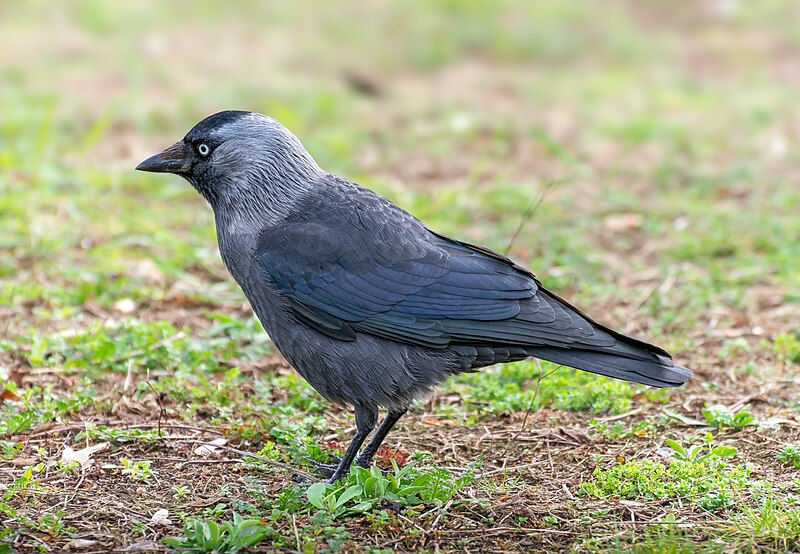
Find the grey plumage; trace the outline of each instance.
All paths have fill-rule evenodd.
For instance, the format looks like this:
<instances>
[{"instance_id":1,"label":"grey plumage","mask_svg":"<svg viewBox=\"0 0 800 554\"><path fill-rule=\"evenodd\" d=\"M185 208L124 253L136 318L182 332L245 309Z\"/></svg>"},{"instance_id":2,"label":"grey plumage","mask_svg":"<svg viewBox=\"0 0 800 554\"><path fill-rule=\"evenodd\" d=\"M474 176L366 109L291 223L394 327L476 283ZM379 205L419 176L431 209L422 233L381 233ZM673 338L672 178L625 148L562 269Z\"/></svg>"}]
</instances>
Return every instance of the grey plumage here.
<instances>
[{"instance_id":1,"label":"grey plumage","mask_svg":"<svg viewBox=\"0 0 800 554\"><path fill-rule=\"evenodd\" d=\"M141 163L137 170L177 173L187 179L213 206L221 256L280 352L318 392L331 401L355 407L357 434L331 479L342 477L376 423L379 406L390 412L356 461L367 465L385 436L414 399L424 395L450 375L532 356L600 374L659 387L682 385L692 372L672 362L664 350L604 327L546 289L529 271L496 252L436 234L408 213L372 191L321 170L296 137L272 118L253 113L228 111L212 115L193 128L182 141Z\"/></svg>"}]
</instances>

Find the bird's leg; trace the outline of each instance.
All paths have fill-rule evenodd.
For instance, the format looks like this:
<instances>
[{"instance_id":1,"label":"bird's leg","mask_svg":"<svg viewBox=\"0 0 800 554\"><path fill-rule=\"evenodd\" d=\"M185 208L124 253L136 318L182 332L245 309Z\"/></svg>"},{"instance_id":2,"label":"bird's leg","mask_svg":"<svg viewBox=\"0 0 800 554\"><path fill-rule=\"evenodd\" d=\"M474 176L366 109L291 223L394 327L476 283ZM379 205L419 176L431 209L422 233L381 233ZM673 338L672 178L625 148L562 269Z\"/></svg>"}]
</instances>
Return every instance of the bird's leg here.
<instances>
[{"instance_id":1,"label":"bird's leg","mask_svg":"<svg viewBox=\"0 0 800 554\"><path fill-rule=\"evenodd\" d=\"M369 442L360 453L356 459L356 464L362 467L369 467L373 457L389 432L399 419L407 412L407 407L401 410L389 411L384 419Z\"/></svg>"},{"instance_id":2,"label":"bird's leg","mask_svg":"<svg viewBox=\"0 0 800 554\"><path fill-rule=\"evenodd\" d=\"M338 466L331 476L329 482L333 483L340 479L348 472L353 461L366 438L374 428L377 420L378 413L376 408L360 405L355 405L356 433L352 441L348 447Z\"/></svg>"}]
</instances>

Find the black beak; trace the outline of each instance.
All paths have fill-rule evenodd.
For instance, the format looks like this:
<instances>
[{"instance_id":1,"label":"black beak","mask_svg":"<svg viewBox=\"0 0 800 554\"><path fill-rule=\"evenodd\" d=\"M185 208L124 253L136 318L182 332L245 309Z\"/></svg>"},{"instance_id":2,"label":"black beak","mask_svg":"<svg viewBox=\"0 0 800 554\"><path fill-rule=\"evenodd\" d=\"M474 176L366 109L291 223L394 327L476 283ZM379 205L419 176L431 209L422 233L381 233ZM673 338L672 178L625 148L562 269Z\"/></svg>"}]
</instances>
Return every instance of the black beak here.
<instances>
[{"instance_id":1,"label":"black beak","mask_svg":"<svg viewBox=\"0 0 800 554\"><path fill-rule=\"evenodd\" d=\"M159 154L154 155L141 162L135 169L141 171L160 173L187 173L191 167L191 156L189 150L186 146L183 141L179 141Z\"/></svg>"}]
</instances>

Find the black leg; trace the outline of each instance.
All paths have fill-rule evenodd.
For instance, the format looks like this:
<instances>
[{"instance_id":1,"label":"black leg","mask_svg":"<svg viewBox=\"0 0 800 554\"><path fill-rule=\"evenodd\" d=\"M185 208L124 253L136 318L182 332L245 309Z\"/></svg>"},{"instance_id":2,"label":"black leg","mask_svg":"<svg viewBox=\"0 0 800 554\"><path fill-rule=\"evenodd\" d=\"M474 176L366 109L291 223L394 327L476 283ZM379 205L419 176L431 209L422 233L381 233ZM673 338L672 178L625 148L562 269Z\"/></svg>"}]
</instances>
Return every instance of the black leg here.
<instances>
[{"instance_id":1,"label":"black leg","mask_svg":"<svg viewBox=\"0 0 800 554\"><path fill-rule=\"evenodd\" d=\"M356 459L356 463L362 467L369 467L373 457L389 432L396 423L406 412L407 408L400 411L390 411L386 416L365 448L361 452Z\"/></svg>"},{"instance_id":2,"label":"black leg","mask_svg":"<svg viewBox=\"0 0 800 554\"><path fill-rule=\"evenodd\" d=\"M374 428L377 420L378 413L376 408L357 405L355 409L356 429L356 433L352 441L346 451L338 466L328 481L332 483L340 479L348 472L353 461L366 438Z\"/></svg>"}]
</instances>

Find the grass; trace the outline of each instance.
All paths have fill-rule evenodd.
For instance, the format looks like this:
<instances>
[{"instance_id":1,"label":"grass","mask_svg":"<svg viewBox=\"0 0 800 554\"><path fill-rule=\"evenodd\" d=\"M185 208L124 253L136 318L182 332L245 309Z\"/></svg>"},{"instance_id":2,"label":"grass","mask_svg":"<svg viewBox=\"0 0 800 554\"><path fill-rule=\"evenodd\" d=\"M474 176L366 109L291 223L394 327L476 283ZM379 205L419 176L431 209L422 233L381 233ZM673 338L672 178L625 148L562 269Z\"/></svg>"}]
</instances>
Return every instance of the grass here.
<instances>
[{"instance_id":1,"label":"grass","mask_svg":"<svg viewBox=\"0 0 800 554\"><path fill-rule=\"evenodd\" d=\"M797 371L800 360L800 233L795 90L786 86L797 63L797 7L792 3L699 3L679 12L666 2L612 2L601 11L591 2L398 3L284 3L124 5L82 0L54 7L25 2L0 8L0 43L13 53L0 67L0 387L0 552L127 548L194 551L474 551L663 552L784 551L799 548ZM291 128L324 167L369 186L405 207L438 231L504 251L535 271L544 283L605 323L660 344L696 374L682 390L659 391L529 360L455 378L412 409L377 456L382 471L355 470L337 486L297 482L286 466L305 472L343 452L354 423L349 411L325 403L278 355L219 260L210 210L182 180L132 172L139 160L176 140L204 115L228 107L268 112ZM106 444L80 463L63 455ZM541 198L541 205L515 238L521 219Z\"/></svg>"},{"instance_id":2,"label":"grass","mask_svg":"<svg viewBox=\"0 0 800 554\"><path fill-rule=\"evenodd\" d=\"M652 498L696 504L699 509L710 512L736 506L747 506L750 495L760 498L769 491L769 482L752 478L752 470L742 465L732 465L724 459L736 455L736 448L709 447L707 452L700 456L702 450L698 448L687 452L681 444L670 440L670 447L674 449L673 459L666 463L650 459L626 461L609 469L596 468L593 474L593 480L580 484L578 495L601 498L624 499Z\"/></svg>"}]
</instances>

